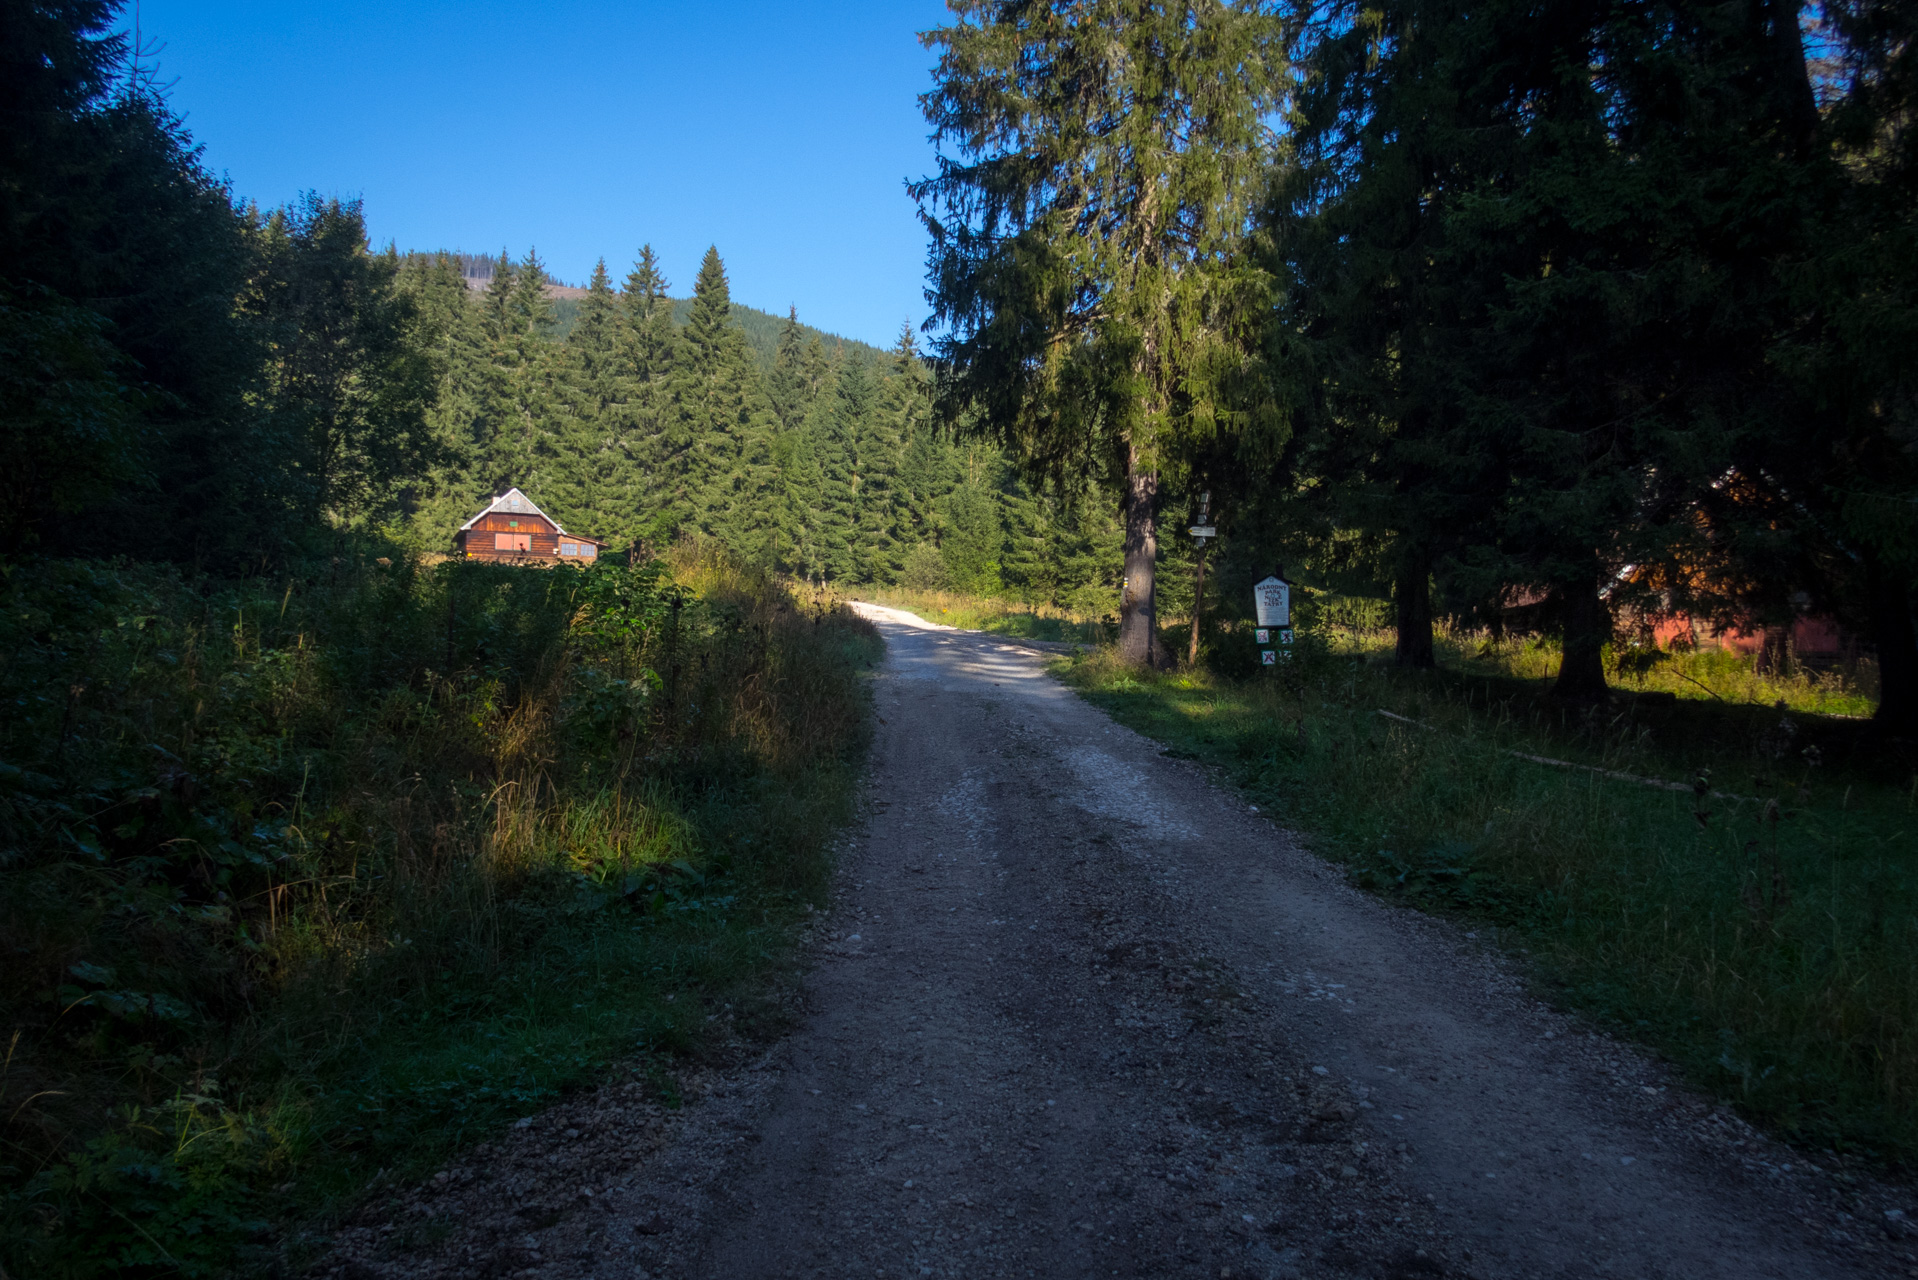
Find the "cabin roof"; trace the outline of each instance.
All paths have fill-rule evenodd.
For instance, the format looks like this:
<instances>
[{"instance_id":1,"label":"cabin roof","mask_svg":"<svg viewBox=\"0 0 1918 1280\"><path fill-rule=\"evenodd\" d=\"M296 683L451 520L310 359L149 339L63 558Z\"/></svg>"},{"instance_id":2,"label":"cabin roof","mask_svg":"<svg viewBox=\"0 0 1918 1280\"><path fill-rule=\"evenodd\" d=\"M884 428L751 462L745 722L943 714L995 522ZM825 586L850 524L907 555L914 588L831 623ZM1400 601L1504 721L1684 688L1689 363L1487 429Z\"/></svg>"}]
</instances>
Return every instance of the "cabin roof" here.
<instances>
[{"instance_id":1,"label":"cabin roof","mask_svg":"<svg viewBox=\"0 0 1918 1280\"><path fill-rule=\"evenodd\" d=\"M589 542L602 547L607 544L601 539L589 537L582 533L566 533L566 527L539 509L539 504L515 488L508 490L487 504L479 513L460 527L460 532L464 533L494 511L509 511L516 515L533 515L551 523L554 529L577 542Z\"/></svg>"},{"instance_id":2,"label":"cabin roof","mask_svg":"<svg viewBox=\"0 0 1918 1280\"><path fill-rule=\"evenodd\" d=\"M516 486L496 497L484 508L460 527L461 532L468 531L481 519L487 515L496 512L537 515L551 522L557 531L564 533L563 527L544 512Z\"/></svg>"}]
</instances>

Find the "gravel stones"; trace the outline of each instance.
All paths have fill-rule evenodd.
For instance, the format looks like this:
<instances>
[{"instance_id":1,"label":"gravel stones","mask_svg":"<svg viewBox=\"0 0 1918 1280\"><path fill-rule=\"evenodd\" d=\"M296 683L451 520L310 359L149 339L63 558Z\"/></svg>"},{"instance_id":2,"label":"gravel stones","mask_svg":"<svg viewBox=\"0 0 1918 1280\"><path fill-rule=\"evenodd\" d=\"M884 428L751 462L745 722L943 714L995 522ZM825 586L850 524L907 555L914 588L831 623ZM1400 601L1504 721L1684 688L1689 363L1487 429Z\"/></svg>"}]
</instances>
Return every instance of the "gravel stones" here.
<instances>
[{"instance_id":1,"label":"gravel stones","mask_svg":"<svg viewBox=\"0 0 1918 1280\"><path fill-rule=\"evenodd\" d=\"M1906 1274L1906 1201L1861 1179L1842 1184L1669 1083L1654 1063L1541 1007L1494 950L1356 892L1269 821L1042 677L1025 651L872 610L889 640L866 826L848 841L833 909L814 919L816 965L795 1008L799 1028L776 1046L724 1043L679 1082L685 1109L670 1113L637 1081L610 1084L511 1131L420 1188L377 1198L340 1235L319 1273L355 1277L847 1277L1133 1277L1139 1280L1593 1276L1803 1277Z\"/></svg>"}]
</instances>

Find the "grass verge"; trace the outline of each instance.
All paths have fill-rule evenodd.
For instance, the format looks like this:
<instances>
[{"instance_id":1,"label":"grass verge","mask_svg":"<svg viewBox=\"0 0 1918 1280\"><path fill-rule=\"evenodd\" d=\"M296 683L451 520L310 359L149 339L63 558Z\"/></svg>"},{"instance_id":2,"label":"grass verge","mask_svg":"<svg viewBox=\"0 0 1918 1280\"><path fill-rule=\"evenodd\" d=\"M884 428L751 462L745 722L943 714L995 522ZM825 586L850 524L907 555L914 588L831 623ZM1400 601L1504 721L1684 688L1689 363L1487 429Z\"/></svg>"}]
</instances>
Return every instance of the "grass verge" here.
<instances>
[{"instance_id":1,"label":"grass verge","mask_svg":"<svg viewBox=\"0 0 1918 1280\"><path fill-rule=\"evenodd\" d=\"M1867 656L1823 668L1801 666L1789 673L1760 672L1751 656L1713 647L1691 649L1612 645L1606 653L1607 675L1619 689L1632 693L1664 693L1683 701L1709 701L1731 705L1774 707L1781 703L1796 713L1859 719L1869 718L1877 706L1876 662ZM1557 676L1560 657L1557 642L1544 637L1516 637L1497 642L1473 633L1443 632L1434 641L1442 666L1482 676L1535 682L1542 688ZM1340 647L1350 652L1384 652L1391 647L1391 633L1352 633Z\"/></svg>"},{"instance_id":2,"label":"grass verge","mask_svg":"<svg viewBox=\"0 0 1918 1280\"><path fill-rule=\"evenodd\" d=\"M740 1017L827 881L829 840L847 818L868 719L861 673L881 652L871 628L827 599L803 598L721 559L686 550L667 564L540 570L478 564L339 563L308 579L213 584L152 567L50 560L12 566L4 582L0 811L0 986L11 1034L0 1086L0 1261L19 1276L212 1275L277 1256L288 1227L320 1218L380 1179L406 1179L623 1059L649 1060L669 1095L671 1065L717 1022Z\"/></svg>"},{"instance_id":3,"label":"grass verge","mask_svg":"<svg viewBox=\"0 0 1918 1280\"><path fill-rule=\"evenodd\" d=\"M1626 696L1582 713L1553 704L1531 680L1495 669L1495 648L1475 654L1476 670L1407 674L1302 635L1298 657L1268 677L1240 680L1128 670L1105 651L1059 664L1064 678L1122 722L1164 743L1168 753L1209 762L1368 890L1491 928L1502 944L1525 952L1554 997L1658 1047L1702 1087L1798 1142L1906 1163L1918 1155L1918 827L1916 762L1857 722L1721 701ZM1680 784L1668 790L1599 771Z\"/></svg>"}]
</instances>

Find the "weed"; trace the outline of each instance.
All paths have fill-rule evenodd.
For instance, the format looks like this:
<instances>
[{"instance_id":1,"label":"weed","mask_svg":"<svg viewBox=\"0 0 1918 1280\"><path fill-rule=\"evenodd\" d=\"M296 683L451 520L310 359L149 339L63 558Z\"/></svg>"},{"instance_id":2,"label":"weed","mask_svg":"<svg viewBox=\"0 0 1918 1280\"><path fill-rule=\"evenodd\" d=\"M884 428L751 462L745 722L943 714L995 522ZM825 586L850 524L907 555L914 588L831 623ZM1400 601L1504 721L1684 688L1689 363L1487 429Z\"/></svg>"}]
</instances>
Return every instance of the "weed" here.
<instances>
[{"instance_id":1,"label":"weed","mask_svg":"<svg viewBox=\"0 0 1918 1280\"><path fill-rule=\"evenodd\" d=\"M873 631L825 596L790 592L723 559L686 548L665 564L537 570L469 563L353 562L295 581L203 582L160 567L56 561L14 565L0 588L0 751L0 934L11 1048L0 1076L0 1260L17 1275L213 1274L270 1245L271 1228L357 1196L375 1171L406 1178L624 1058L666 1062L706 1033L705 1000L731 998L783 960L793 924L823 892L828 838L846 816L867 714L859 673L879 651Z\"/></svg>"}]
</instances>

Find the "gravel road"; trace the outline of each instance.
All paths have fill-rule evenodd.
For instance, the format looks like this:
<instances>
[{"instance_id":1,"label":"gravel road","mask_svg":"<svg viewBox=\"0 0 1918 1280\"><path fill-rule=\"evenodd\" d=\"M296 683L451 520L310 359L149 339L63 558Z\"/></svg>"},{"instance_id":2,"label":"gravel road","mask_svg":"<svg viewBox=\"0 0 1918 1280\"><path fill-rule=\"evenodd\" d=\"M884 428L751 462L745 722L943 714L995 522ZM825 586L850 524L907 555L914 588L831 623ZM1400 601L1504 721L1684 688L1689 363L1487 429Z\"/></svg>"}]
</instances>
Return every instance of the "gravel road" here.
<instances>
[{"instance_id":1,"label":"gravel road","mask_svg":"<svg viewBox=\"0 0 1918 1280\"><path fill-rule=\"evenodd\" d=\"M639 1080L616 1082L533 1120L421 1187L390 1193L340 1236L318 1273L346 1276L785 1277L1716 1277L1918 1276L1908 1193L1778 1146L1679 1085L1646 1056L1538 1003L1508 960L1467 933L1357 893L1286 834L1283 814L1257 814L1192 764L1173 760L1059 686L1033 648L938 626L881 606L859 606L886 634L867 822L846 849L837 901L817 928L796 1029L771 1048L747 1044L683 1082L691 1105L669 1113Z\"/></svg>"}]
</instances>

